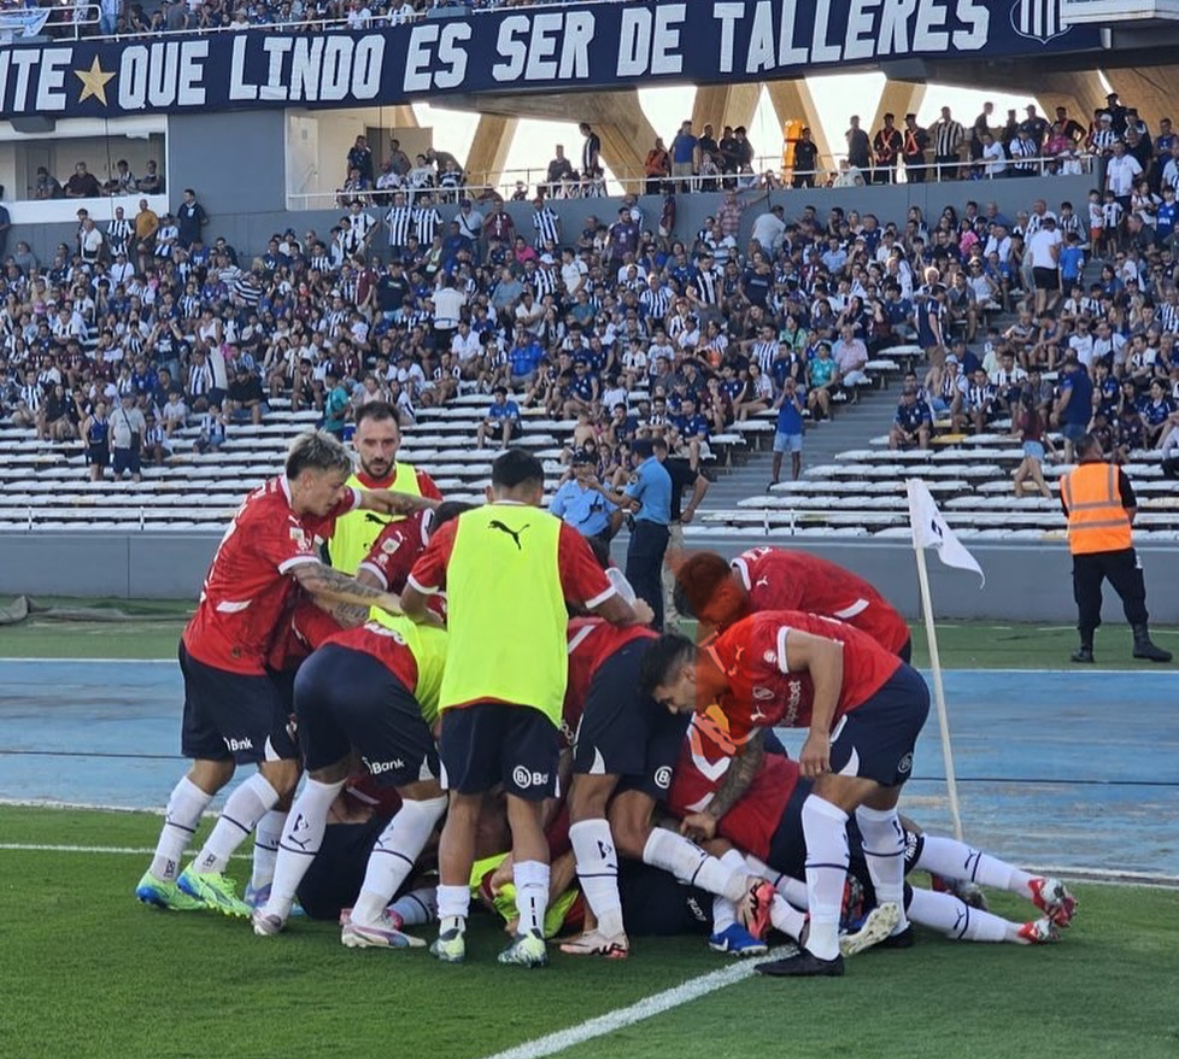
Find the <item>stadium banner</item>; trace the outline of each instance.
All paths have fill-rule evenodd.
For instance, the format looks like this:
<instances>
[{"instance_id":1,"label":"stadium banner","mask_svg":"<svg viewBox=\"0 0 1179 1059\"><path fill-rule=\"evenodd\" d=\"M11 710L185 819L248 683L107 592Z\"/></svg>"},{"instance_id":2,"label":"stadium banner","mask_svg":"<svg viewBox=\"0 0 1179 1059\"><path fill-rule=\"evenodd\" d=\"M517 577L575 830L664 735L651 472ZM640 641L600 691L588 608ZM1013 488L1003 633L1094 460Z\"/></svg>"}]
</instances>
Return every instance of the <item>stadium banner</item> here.
<instances>
[{"instance_id":1,"label":"stadium banner","mask_svg":"<svg viewBox=\"0 0 1179 1059\"><path fill-rule=\"evenodd\" d=\"M85 41L15 42L0 52L0 116L93 117L279 107L324 108L389 105L456 94L504 91L585 91L663 82L703 84L789 78L830 69L861 68L903 59L1008 58L1099 48L1099 27L1062 27L1056 0L664 0L645 3L593 3L506 10L457 18L427 18L412 24L366 32L286 33L260 27L247 32L105 42Z\"/></svg>"}]
</instances>

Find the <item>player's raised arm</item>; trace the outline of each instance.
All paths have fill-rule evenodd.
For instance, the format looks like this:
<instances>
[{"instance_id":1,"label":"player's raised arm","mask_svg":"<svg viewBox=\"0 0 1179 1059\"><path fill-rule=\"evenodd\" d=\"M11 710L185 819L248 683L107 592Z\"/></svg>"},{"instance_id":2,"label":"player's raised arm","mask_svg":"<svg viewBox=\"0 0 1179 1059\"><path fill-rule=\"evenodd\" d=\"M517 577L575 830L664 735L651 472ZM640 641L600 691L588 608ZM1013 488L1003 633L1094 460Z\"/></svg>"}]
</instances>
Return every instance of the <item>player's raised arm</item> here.
<instances>
[{"instance_id":1,"label":"player's raised arm","mask_svg":"<svg viewBox=\"0 0 1179 1059\"><path fill-rule=\"evenodd\" d=\"M798 758L803 775L812 778L828 771L830 767L830 734L843 684L843 646L841 642L784 626L779 635L787 647L784 655L779 657L779 665L783 672L807 671L814 687L812 717L808 737Z\"/></svg>"},{"instance_id":2,"label":"player's raised arm","mask_svg":"<svg viewBox=\"0 0 1179 1059\"><path fill-rule=\"evenodd\" d=\"M424 509L435 510L442 501L435 498L385 490L358 490L359 496L358 509L377 512L388 515L402 515L407 516Z\"/></svg>"},{"instance_id":3,"label":"player's raised arm","mask_svg":"<svg viewBox=\"0 0 1179 1059\"><path fill-rule=\"evenodd\" d=\"M375 606L394 614L401 613L400 601L397 596L366 584L321 563L302 563L292 569L291 573L303 589L311 595L335 602L365 606Z\"/></svg>"}]
</instances>

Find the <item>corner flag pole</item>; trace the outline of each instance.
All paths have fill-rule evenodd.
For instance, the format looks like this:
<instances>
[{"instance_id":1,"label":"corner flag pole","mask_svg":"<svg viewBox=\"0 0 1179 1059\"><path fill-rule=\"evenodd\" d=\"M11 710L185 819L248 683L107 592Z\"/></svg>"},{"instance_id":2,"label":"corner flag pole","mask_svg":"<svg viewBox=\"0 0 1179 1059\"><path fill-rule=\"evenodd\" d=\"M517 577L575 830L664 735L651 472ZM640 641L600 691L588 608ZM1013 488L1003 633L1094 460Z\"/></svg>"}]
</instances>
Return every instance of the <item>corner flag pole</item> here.
<instances>
[{"instance_id":1,"label":"corner flag pole","mask_svg":"<svg viewBox=\"0 0 1179 1059\"><path fill-rule=\"evenodd\" d=\"M923 619L926 631L933 681L934 699L938 717L947 789L955 839L964 840L954 761L948 723L948 716L925 551L925 543L919 532L913 532L913 539L921 597ZM910 486L911 516L915 530L918 525L914 489Z\"/></svg>"}]
</instances>

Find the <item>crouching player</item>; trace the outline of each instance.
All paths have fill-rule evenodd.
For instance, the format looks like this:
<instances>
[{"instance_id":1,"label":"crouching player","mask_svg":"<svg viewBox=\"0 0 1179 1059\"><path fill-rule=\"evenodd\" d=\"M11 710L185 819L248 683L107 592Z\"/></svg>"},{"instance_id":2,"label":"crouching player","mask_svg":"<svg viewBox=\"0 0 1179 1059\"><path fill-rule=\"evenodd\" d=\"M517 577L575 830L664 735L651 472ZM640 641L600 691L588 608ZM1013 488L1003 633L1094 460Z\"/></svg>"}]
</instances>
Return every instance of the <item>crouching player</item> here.
<instances>
[{"instance_id":1,"label":"crouching player","mask_svg":"<svg viewBox=\"0 0 1179 1059\"><path fill-rule=\"evenodd\" d=\"M904 619L868 581L836 564L801 551L759 546L743 553L729 563L716 553L698 552L685 559L677 568L676 606L680 613L694 615L701 623L718 632L753 613L775 610L801 611L840 620L873 637L883 648L909 662L911 647L909 629Z\"/></svg>"},{"instance_id":2,"label":"crouching player","mask_svg":"<svg viewBox=\"0 0 1179 1059\"><path fill-rule=\"evenodd\" d=\"M303 789L292 808L281 840L270 900L253 915L254 933L265 937L282 932L301 880L319 852L331 807L347 781L353 750L379 784L395 787L402 803L373 848L359 897L342 932L342 943L350 947L402 947L425 944L401 932L384 911L409 874L446 808L446 799L439 782L438 758L432 733L446 655L446 634L440 627L376 613L364 626L331 634L301 666L295 681L295 706L299 742L308 776Z\"/></svg>"},{"instance_id":3,"label":"crouching player","mask_svg":"<svg viewBox=\"0 0 1179 1059\"><path fill-rule=\"evenodd\" d=\"M911 920L956 940L1037 944L1058 940L1055 928L1069 926L1076 901L1059 880L1031 875L993 856L946 837L923 833L905 820L905 875L916 869L936 874L952 881L968 880L1023 896L1044 914L1041 918L1020 924L972 907L951 894L905 887L905 911ZM813 782L802 777L798 764L779 754L766 754L748 789L718 822L718 835L746 853L750 869L773 880L780 895L801 907L806 904L805 875L806 850L801 809L813 788ZM670 811L684 818L707 808L730 768L735 748L727 735L725 718L711 711L694 717L680 753L667 803ZM854 820L849 821L850 871L869 908L875 901L860 830ZM844 955L854 955L877 939L854 914L840 943ZM901 935L902 945L912 935Z\"/></svg>"},{"instance_id":4,"label":"crouching player","mask_svg":"<svg viewBox=\"0 0 1179 1059\"><path fill-rule=\"evenodd\" d=\"M666 798L688 719L662 709L653 699L639 691L639 677L644 655L657 640L655 632L641 626L617 627L597 618L573 619L568 628L569 667L564 722L576 732L573 760L574 773L568 801L570 833L581 890L596 919L597 928L560 946L568 954L625 958L629 950L618 883L619 855L669 872L682 882L715 894L730 906L740 905L756 933L763 933L773 904L773 889L762 879L750 878L740 857L732 864L716 859L676 832L651 826L657 804ZM713 942L723 946L740 944L764 953L766 947L737 923L731 913L726 917L732 929Z\"/></svg>"},{"instance_id":5,"label":"crouching player","mask_svg":"<svg viewBox=\"0 0 1179 1059\"><path fill-rule=\"evenodd\" d=\"M863 632L834 620L790 611L756 614L732 626L708 647L699 649L681 636L664 636L644 657L641 688L674 711L702 711L715 702L727 718L731 736L740 753L708 807L685 818L685 826L710 839L718 823L749 786L764 757L764 729L778 725L810 728L798 761L803 775L816 782L800 809L807 850L806 877L810 927L803 949L789 958L760 966L763 973L778 975L838 975L844 973L839 947L840 910L849 861L847 822L853 812L863 836L865 858L880 905L896 907L896 934L909 929L903 913L905 839L896 808L900 789L911 773L914 746L929 710L929 693L922 676Z\"/></svg>"}]
</instances>

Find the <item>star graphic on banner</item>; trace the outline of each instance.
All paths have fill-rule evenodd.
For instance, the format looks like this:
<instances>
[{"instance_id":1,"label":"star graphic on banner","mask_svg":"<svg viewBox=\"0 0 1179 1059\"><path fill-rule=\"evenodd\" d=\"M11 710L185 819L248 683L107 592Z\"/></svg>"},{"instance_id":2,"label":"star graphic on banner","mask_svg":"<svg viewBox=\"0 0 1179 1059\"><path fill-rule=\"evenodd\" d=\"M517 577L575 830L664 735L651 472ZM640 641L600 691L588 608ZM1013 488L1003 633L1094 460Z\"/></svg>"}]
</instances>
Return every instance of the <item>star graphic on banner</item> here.
<instances>
[{"instance_id":1,"label":"star graphic on banner","mask_svg":"<svg viewBox=\"0 0 1179 1059\"><path fill-rule=\"evenodd\" d=\"M104 107L108 105L106 90L106 84L116 76L114 71L108 72L103 70L99 58L95 56L89 70L74 70L73 72L79 79L83 86L78 99L79 104L92 96L98 99Z\"/></svg>"}]
</instances>

